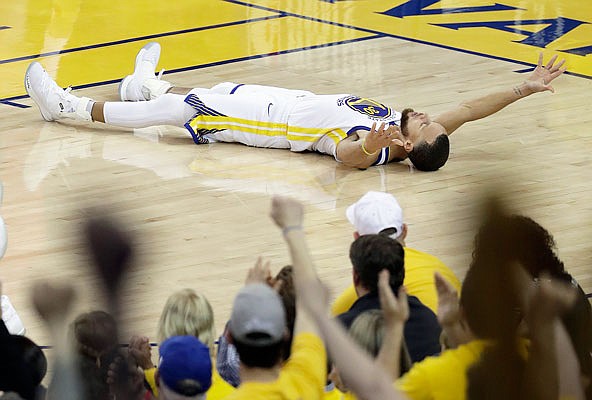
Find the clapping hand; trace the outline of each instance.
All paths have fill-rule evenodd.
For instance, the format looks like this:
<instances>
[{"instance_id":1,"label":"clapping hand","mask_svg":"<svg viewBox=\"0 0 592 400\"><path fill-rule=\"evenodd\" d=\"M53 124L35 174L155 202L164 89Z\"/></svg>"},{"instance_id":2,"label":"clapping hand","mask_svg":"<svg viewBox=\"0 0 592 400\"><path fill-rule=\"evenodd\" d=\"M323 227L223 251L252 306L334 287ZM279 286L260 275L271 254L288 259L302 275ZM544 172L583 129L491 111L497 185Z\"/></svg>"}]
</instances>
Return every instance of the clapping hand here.
<instances>
[{"instance_id":1,"label":"clapping hand","mask_svg":"<svg viewBox=\"0 0 592 400\"><path fill-rule=\"evenodd\" d=\"M245 283L246 285L250 284L259 283L267 284L271 286L273 282L273 277L271 276L270 263L269 259L264 261L262 257L259 256L253 268L249 269Z\"/></svg>"},{"instance_id":2,"label":"clapping hand","mask_svg":"<svg viewBox=\"0 0 592 400\"><path fill-rule=\"evenodd\" d=\"M409 309L406 292L403 286L400 287L398 293L398 299L394 294L390 285L390 275L388 270L382 270L379 275L379 280L378 285L380 302L386 323L389 324L397 323L404 324L409 316Z\"/></svg>"},{"instance_id":3,"label":"clapping hand","mask_svg":"<svg viewBox=\"0 0 592 400\"><path fill-rule=\"evenodd\" d=\"M438 298L438 312L437 314L438 320L441 326L447 326L459 322L460 318L459 303L458 293L451 283L446 280L442 275L437 272L434 274L436 287Z\"/></svg>"}]
</instances>

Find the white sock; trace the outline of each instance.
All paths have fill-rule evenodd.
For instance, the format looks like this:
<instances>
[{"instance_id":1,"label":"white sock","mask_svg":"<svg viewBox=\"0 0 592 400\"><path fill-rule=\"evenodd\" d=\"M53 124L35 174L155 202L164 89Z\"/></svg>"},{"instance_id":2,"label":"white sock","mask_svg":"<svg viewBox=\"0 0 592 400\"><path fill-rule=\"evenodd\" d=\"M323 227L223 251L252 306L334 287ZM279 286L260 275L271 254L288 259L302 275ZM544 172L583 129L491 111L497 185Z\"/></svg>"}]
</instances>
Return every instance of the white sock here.
<instances>
[{"instance_id":1,"label":"white sock","mask_svg":"<svg viewBox=\"0 0 592 400\"><path fill-rule=\"evenodd\" d=\"M169 125L181 127L195 114L195 110L184 101L185 95L172 94L168 93L153 100L142 102L106 102L104 106L104 117L107 124L121 127L136 128L140 128L158 125Z\"/></svg>"}]
</instances>

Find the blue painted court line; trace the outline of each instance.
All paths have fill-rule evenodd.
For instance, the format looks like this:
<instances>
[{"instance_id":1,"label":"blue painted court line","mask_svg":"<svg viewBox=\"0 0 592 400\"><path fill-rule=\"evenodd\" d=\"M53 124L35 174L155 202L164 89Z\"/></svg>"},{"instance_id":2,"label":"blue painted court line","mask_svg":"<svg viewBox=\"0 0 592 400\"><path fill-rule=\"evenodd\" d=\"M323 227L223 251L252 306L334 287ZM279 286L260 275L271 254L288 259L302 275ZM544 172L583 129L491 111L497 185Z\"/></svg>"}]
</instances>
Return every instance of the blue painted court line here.
<instances>
[{"instance_id":1,"label":"blue painted court line","mask_svg":"<svg viewBox=\"0 0 592 400\"><path fill-rule=\"evenodd\" d=\"M0 60L0 64L4 64L21 61L37 59L37 58L70 53L87 50L123 44L145 40L196 32L227 27L232 26L281 18L287 16L280 12L276 15L237 21L193 28L156 34L147 35L133 38L79 47L38 54L30 55L8 59Z\"/></svg>"},{"instance_id":2,"label":"blue painted court line","mask_svg":"<svg viewBox=\"0 0 592 400\"><path fill-rule=\"evenodd\" d=\"M0 103L16 107L21 108L30 108L30 106L14 102L8 100L0 99Z\"/></svg>"},{"instance_id":3,"label":"blue painted court line","mask_svg":"<svg viewBox=\"0 0 592 400\"><path fill-rule=\"evenodd\" d=\"M255 59L264 58L279 55L293 53L320 48L327 47L375 39L383 36L381 35L376 35L367 37L345 40L317 45L266 53L251 56L247 56L215 62L176 69L166 70L165 75L174 73L187 71L228 64ZM25 108L30 108L30 106L20 104L13 102L16 100L20 100L28 98L28 95L21 95L3 99L0 99L0 103ZM115 80L111 80L87 84L82 85L72 86L73 90L100 86L118 83L122 79L117 79Z\"/></svg>"},{"instance_id":4,"label":"blue painted court line","mask_svg":"<svg viewBox=\"0 0 592 400\"><path fill-rule=\"evenodd\" d=\"M339 23L293 13L268 7L252 4L239 0L225 0L223 1L272 12L284 13L288 16L295 17L342 27L375 34L394 38L412 42L461 52L468 54L475 55L487 58L529 66L534 68L537 65L508 58L500 57L478 52L430 42L387 33L370 29L357 27L352 25ZM592 79L592 76L569 72L565 72L566 75L570 75L587 79Z\"/></svg>"}]
</instances>

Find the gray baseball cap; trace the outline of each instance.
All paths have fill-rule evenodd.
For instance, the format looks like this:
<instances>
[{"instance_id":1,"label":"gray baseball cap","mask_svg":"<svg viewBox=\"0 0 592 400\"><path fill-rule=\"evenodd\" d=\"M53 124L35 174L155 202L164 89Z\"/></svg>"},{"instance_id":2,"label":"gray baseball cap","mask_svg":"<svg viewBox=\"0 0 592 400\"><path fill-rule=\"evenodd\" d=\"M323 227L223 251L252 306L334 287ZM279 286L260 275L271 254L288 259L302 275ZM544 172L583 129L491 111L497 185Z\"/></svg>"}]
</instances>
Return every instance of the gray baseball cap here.
<instances>
[{"instance_id":1,"label":"gray baseball cap","mask_svg":"<svg viewBox=\"0 0 592 400\"><path fill-rule=\"evenodd\" d=\"M286 328L286 319L284 307L279 296L272 288L265 284L260 283L245 285L239 292L235 298L229 326L230 332L234 340L247 345L258 346L265 346L277 343L283 339Z\"/></svg>"}]
</instances>

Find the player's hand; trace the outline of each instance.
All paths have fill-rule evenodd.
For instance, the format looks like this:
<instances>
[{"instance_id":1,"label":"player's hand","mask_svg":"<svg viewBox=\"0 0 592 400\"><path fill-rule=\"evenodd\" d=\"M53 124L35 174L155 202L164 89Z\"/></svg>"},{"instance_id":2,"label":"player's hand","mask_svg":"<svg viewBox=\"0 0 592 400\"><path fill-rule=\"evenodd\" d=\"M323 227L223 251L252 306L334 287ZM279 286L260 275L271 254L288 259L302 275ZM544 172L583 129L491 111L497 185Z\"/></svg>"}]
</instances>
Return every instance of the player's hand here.
<instances>
[{"instance_id":1,"label":"player's hand","mask_svg":"<svg viewBox=\"0 0 592 400\"><path fill-rule=\"evenodd\" d=\"M440 274L437 271L434 275L438 299L438 310L437 317L441 326L452 325L460 320L459 300L457 291L450 282L449 282Z\"/></svg>"},{"instance_id":2,"label":"player's hand","mask_svg":"<svg viewBox=\"0 0 592 400\"><path fill-rule=\"evenodd\" d=\"M550 84L553 80L565 72L566 68L564 67L565 59L561 60L559 63L555 64L559 56L555 55L543 67L543 53L540 52L537 66L525 82L526 89L530 92L533 93L548 91L554 92L554 88Z\"/></svg>"},{"instance_id":3,"label":"player's hand","mask_svg":"<svg viewBox=\"0 0 592 400\"><path fill-rule=\"evenodd\" d=\"M296 200L286 197L276 196L272 199L271 216L277 226L283 229L287 227L301 227L303 220L303 205Z\"/></svg>"},{"instance_id":4,"label":"player's hand","mask_svg":"<svg viewBox=\"0 0 592 400\"><path fill-rule=\"evenodd\" d=\"M375 122L372 126L371 130L366 136L364 140L364 147L368 153L374 153L385 147L389 146L394 139L397 139L397 134L400 133L400 129L398 126L394 125L387 126L383 121L377 129L377 123Z\"/></svg>"},{"instance_id":5,"label":"player's hand","mask_svg":"<svg viewBox=\"0 0 592 400\"><path fill-rule=\"evenodd\" d=\"M390 277L388 270L382 270L379 275L378 288L381 308L387 325L400 324L404 324L409 316L409 308L405 288L401 286L398 293L398 299L394 294L389 283Z\"/></svg>"},{"instance_id":6,"label":"player's hand","mask_svg":"<svg viewBox=\"0 0 592 400\"><path fill-rule=\"evenodd\" d=\"M250 284L259 283L267 284L271 286L273 280L270 269L270 260L264 260L260 255L256 262L254 267L249 269L245 283L246 285Z\"/></svg>"}]
</instances>

